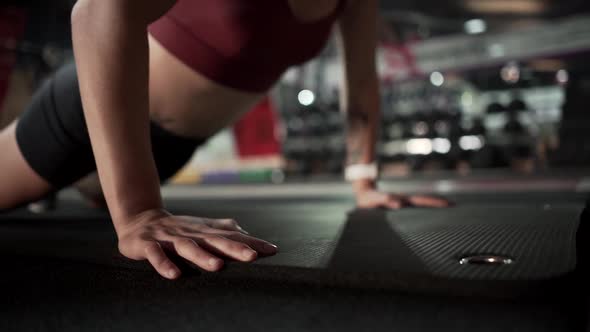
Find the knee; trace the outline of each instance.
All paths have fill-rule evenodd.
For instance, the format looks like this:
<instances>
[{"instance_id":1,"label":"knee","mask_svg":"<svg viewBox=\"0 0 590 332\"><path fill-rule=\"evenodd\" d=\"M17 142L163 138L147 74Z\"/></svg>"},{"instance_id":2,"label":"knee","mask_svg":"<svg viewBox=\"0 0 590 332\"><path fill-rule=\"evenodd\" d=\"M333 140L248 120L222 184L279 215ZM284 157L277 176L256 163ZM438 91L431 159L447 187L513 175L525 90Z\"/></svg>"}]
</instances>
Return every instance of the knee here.
<instances>
[{"instance_id":1,"label":"knee","mask_svg":"<svg viewBox=\"0 0 590 332\"><path fill-rule=\"evenodd\" d=\"M26 197L22 197L17 194L13 193L0 192L0 212L4 212L16 209L22 207L31 202L35 200L35 198Z\"/></svg>"},{"instance_id":2,"label":"knee","mask_svg":"<svg viewBox=\"0 0 590 332\"><path fill-rule=\"evenodd\" d=\"M10 210L15 208L17 204L16 203L15 201L11 200L3 195L0 194L0 212L2 212Z\"/></svg>"}]
</instances>

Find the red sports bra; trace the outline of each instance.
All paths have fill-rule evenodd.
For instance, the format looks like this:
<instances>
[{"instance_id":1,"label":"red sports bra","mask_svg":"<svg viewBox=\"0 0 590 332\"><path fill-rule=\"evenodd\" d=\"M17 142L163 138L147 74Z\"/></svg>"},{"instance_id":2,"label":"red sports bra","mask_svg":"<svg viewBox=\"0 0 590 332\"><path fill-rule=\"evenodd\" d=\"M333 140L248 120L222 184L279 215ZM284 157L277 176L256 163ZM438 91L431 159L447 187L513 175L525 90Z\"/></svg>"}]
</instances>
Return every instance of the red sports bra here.
<instances>
[{"instance_id":1,"label":"red sports bra","mask_svg":"<svg viewBox=\"0 0 590 332\"><path fill-rule=\"evenodd\" d=\"M300 22L293 14L287 0L179 0L175 6L164 16L152 24L149 28L151 35L170 52L191 68L215 82L228 87L249 92L265 92L276 82L288 67L302 63L316 56L323 48L330 35L334 23L344 7L345 1L340 1L339 7L334 14L315 22L307 23Z\"/></svg>"}]
</instances>

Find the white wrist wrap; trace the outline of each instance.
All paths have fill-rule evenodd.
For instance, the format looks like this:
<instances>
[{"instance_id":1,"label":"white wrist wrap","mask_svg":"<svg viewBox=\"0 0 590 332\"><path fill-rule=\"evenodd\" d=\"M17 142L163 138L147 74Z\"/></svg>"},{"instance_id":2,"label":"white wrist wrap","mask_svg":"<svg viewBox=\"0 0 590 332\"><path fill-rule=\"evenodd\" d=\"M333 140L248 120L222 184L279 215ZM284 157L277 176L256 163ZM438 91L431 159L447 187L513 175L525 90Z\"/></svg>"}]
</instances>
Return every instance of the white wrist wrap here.
<instances>
[{"instance_id":1,"label":"white wrist wrap","mask_svg":"<svg viewBox=\"0 0 590 332\"><path fill-rule=\"evenodd\" d=\"M372 164L360 164L350 165L345 168L345 179L350 182L360 180L373 180L377 179L378 175L378 166L374 163Z\"/></svg>"}]
</instances>

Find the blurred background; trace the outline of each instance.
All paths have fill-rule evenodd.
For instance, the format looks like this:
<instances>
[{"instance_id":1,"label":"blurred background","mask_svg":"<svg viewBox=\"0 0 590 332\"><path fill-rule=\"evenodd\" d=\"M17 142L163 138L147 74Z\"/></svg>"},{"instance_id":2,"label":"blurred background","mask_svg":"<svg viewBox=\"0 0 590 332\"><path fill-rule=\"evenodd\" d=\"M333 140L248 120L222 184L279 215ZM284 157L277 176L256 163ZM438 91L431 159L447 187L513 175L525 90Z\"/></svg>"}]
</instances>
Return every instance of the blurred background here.
<instances>
[{"instance_id":1,"label":"blurred background","mask_svg":"<svg viewBox=\"0 0 590 332\"><path fill-rule=\"evenodd\" d=\"M590 160L590 112L586 98L590 93L590 2L583 0L457 0L441 2L430 0L382 0L378 28L379 47L377 59L382 95L382 123L378 146L381 174L387 178L410 177L431 174L443 176L465 176L498 172L528 175L584 169ZM264 101L232 127L216 135L173 180L177 183L275 183L323 178L341 178L345 154L343 117L340 113L339 89L342 73L337 47L332 40L319 57L303 66L289 70ZM44 79L72 57L69 19L74 0L28 1L4 1L0 8L0 127L7 125L25 108L32 94Z\"/></svg>"}]
</instances>

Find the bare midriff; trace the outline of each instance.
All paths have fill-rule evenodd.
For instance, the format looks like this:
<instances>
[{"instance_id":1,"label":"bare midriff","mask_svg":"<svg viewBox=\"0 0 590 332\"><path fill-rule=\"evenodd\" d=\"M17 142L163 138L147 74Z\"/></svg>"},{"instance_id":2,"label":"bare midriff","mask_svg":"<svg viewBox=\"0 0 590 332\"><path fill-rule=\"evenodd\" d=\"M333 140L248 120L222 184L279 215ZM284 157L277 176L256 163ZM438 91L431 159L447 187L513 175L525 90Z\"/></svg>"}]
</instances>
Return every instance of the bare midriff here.
<instances>
[{"instance_id":1,"label":"bare midriff","mask_svg":"<svg viewBox=\"0 0 590 332\"><path fill-rule=\"evenodd\" d=\"M166 129L180 136L199 138L208 138L237 120L261 99L288 66L302 63L312 58L322 49L329 36L333 24L344 6L345 0L267 0L263 3L248 5L240 0L226 0L212 3L217 0L181 1L167 15L151 26L149 39L150 53L150 117ZM208 9L222 17L213 21L201 14ZM267 17L274 18L269 25L264 23Z\"/></svg>"},{"instance_id":2,"label":"bare midriff","mask_svg":"<svg viewBox=\"0 0 590 332\"><path fill-rule=\"evenodd\" d=\"M240 118L244 113L252 108L265 94L240 91L217 84L184 64L159 44L155 39L149 37L150 55L150 114L152 119L162 127L180 136L198 138L208 138Z\"/></svg>"}]
</instances>

